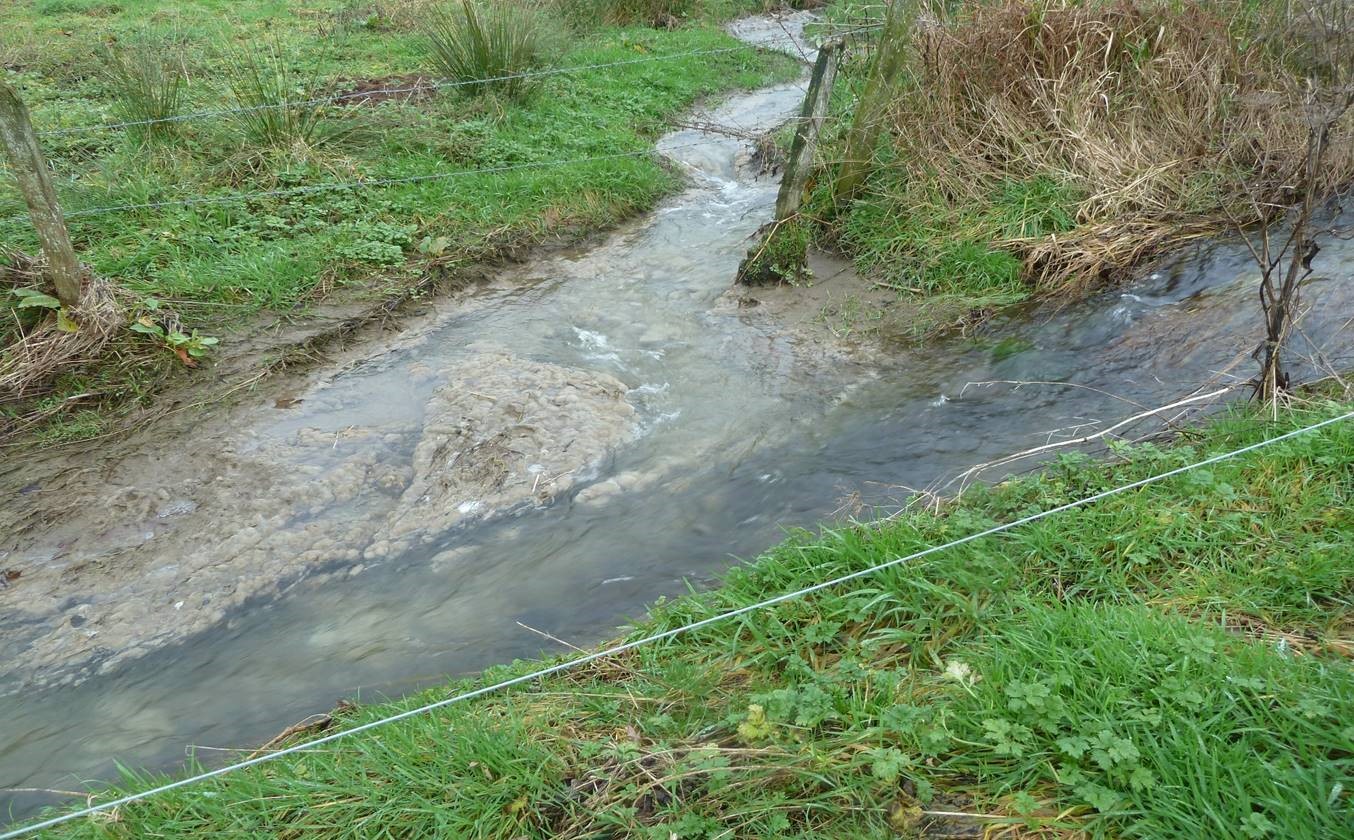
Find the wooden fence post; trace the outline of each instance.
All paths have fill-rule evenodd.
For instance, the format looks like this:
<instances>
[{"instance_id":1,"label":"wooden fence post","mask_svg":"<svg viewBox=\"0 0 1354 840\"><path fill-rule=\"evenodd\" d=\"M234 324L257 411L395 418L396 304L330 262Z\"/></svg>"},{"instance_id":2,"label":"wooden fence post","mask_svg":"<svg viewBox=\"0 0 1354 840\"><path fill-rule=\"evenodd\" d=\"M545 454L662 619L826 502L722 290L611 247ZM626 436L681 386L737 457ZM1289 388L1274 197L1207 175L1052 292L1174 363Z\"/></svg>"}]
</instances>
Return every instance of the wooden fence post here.
<instances>
[{"instance_id":1,"label":"wooden fence post","mask_svg":"<svg viewBox=\"0 0 1354 840\"><path fill-rule=\"evenodd\" d=\"M828 110L842 42L839 38L820 46L800 113L779 189L773 221L763 226L756 234L758 242L741 262L736 275L736 282L746 285L796 282L805 275L807 262L807 228L795 219L808 187L808 180L813 170L814 156L822 126Z\"/></svg>"},{"instance_id":2,"label":"wooden fence post","mask_svg":"<svg viewBox=\"0 0 1354 840\"><path fill-rule=\"evenodd\" d=\"M27 206L46 261L46 273L62 305L68 307L76 306L81 296L83 269L74 251L40 145L31 124L27 109L16 93L4 80L0 78L0 142Z\"/></svg>"},{"instance_id":3,"label":"wooden fence post","mask_svg":"<svg viewBox=\"0 0 1354 840\"><path fill-rule=\"evenodd\" d=\"M842 44L838 39L821 45L808 87L778 195L775 216L777 223L795 215L802 203L808 178L812 170L815 152L822 126L827 114L838 65L838 54Z\"/></svg>"},{"instance_id":4,"label":"wooden fence post","mask_svg":"<svg viewBox=\"0 0 1354 840\"><path fill-rule=\"evenodd\" d=\"M839 208L857 195L870 170L874 150L882 128L881 117L893 92L892 85L903 67L910 34L915 18L915 10L913 0L890 0L876 53L851 127L848 133L843 159L833 190L833 205Z\"/></svg>"}]
</instances>

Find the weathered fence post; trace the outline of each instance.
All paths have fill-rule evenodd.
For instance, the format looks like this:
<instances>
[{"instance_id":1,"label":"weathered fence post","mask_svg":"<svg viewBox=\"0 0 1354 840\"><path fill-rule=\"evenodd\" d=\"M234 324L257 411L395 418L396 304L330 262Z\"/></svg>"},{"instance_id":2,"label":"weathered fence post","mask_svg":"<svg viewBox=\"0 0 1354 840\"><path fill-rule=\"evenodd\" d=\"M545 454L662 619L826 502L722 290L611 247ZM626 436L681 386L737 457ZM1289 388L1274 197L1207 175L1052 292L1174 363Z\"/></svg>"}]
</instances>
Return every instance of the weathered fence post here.
<instances>
[{"instance_id":1,"label":"weathered fence post","mask_svg":"<svg viewBox=\"0 0 1354 840\"><path fill-rule=\"evenodd\" d=\"M838 55L842 42L835 40L821 45L808 87L777 198L775 219L778 223L792 217L798 210L803 200L808 177L811 172L818 139L827 114L838 65Z\"/></svg>"},{"instance_id":2,"label":"weathered fence post","mask_svg":"<svg viewBox=\"0 0 1354 840\"><path fill-rule=\"evenodd\" d=\"M64 307L74 306L80 301L83 270L73 248L47 167L26 107L16 93L4 80L0 78L0 142L27 206L46 261L46 273Z\"/></svg>"},{"instance_id":3,"label":"weathered fence post","mask_svg":"<svg viewBox=\"0 0 1354 840\"><path fill-rule=\"evenodd\" d=\"M907 52L910 30L914 23L915 11L913 0L890 0L876 53L847 138L843 158L833 190L833 204L838 207L856 197L870 170L873 153L882 129L881 116L893 93L892 85L902 69Z\"/></svg>"},{"instance_id":4,"label":"weathered fence post","mask_svg":"<svg viewBox=\"0 0 1354 840\"><path fill-rule=\"evenodd\" d=\"M814 156L820 133L828 111L842 43L840 39L821 45L810 79L779 189L774 220L758 231L757 242L738 267L737 282L747 285L796 282L806 274L809 229L796 218L808 188L808 180L813 170Z\"/></svg>"}]
</instances>

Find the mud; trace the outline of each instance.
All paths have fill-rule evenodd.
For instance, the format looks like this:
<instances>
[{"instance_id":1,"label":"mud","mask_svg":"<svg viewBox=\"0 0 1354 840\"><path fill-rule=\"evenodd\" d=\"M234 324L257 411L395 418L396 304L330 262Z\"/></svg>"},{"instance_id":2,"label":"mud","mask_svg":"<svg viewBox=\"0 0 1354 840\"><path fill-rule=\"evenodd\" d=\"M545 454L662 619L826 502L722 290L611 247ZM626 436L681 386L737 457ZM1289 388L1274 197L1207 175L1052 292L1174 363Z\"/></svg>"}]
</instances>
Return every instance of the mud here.
<instances>
[{"instance_id":1,"label":"mud","mask_svg":"<svg viewBox=\"0 0 1354 840\"><path fill-rule=\"evenodd\" d=\"M221 623L230 613L337 567L349 574L473 520L483 519L520 505L548 505L633 432L636 420L624 383L609 375L523 359L490 346L437 371L412 365L406 374L440 382L422 410L422 422L396 426L353 424L334 430L305 426L277 440L261 440L253 430L225 436L208 451L186 458L180 453L129 459L85 493L35 487L25 497L61 499L61 510L36 504L1 558L7 573L0 597L5 635L0 651L11 689L70 683L117 667L169 642ZM158 462L168 462L178 475L165 474Z\"/></svg>"},{"instance_id":2,"label":"mud","mask_svg":"<svg viewBox=\"0 0 1354 840\"><path fill-rule=\"evenodd\" d=\"M338 91L332 95L337 104L363 106L376 105L386 102L411 102L429 99L438 93L437 78L419 73L351 80L340 84Z\"/></svg>"},{"instance_id":3,"label":"mud","mask_svg":"<svg viewBox=\"0 0 1354 840\"><path fill-rule=\"evenodd\" d=\"M471 518L478 518L526 501L545 506L587 475L587 471L634 431L636 411L624 398L628 388L619 380L608 375L519 360L506 353L480 353L445 373L448 385L440 389L428 406L424 429L413 454L413 478L374 544L364 552L368 558L406 550L410 540L420 536L426 542Z\"/></svg>"},{"instance_id":4,"label":"mud","mask_svg":"<svg viewBox=\"0 0 1354 840\"><path fill-rule=\"evenodd\" d=\"M406 334L390 338L372 319L370 302L333 305L301 323L278 317L232 338L232 355L213 371L222 380L251 385L259 367L304 344L356 329L367 335L317 369L272 379L230 405L206 384L182 394L183 401L216 405L169 407L153 425L101 448L11 462L1 471L0 566L8 571L0 595L0 693L74 683L115 670L151 651L230 622L245 611L293 589L360 572L458 528L522 506L544 506L588 479L613 449L636 433L638 421L625 382L601 370L536 361L480 340L450 362L406 362L383 388L404 407L393 414L380 404L327 406L325 386L372 364L371 343L386 343L385 355L413 351L429 339L420 326L445 315L434 307L401 323ZM753 149L735 138L671 154L697 177L737 179L752 166ZM794 85L752 94L732 109L718 107L697 116L728 124L746 113L774 123L789 116L799 95ZM808 15L793 14L740 24L738 34L758 43L806 55L802 29ZM617 475L585 490L584 504L653 485L672 465L639 474ZM479 288L502 293L538 282L531 273L507 270ZM666 136L658 147L683 147L710 135L692 129ZM613 355L602 332L577 331L602 360ZM655 322L643 339L656 348L678 336ZM472 298L441 303L468 314L493 302ZM354 86L358 93L381 88L377 81Z\"/></svg>"},{"instance_id":5,"label":"mud","mask_svg":"<svg viewBox=\"0 0 1354 840\"><path fill-rule=\"evenodd\" d=\"M899 351L914 346L933 321L922 305L859 274L850 262L824 252L810 250L807 277L801 283L761 286L734 285L721 297L716 307L719 311L739 314L742 318L789 337L799 349L802 357L819 364L848 361L879 367L897 363Z\"/></svg>"}]
</instances>

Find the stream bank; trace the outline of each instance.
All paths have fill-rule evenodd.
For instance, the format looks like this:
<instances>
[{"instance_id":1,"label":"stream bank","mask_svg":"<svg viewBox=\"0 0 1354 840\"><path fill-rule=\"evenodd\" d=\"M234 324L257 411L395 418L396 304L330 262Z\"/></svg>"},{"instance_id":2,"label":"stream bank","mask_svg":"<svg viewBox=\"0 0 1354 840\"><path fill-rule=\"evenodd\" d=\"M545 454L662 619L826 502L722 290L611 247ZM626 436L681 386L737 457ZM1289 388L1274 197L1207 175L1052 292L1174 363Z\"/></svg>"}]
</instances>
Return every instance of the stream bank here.
<instances>
[{"instance_id":1,"label":"stream bank","mask_svg":"<svg viewBox=\"0 0 1354 840\"><path fill-rule=\"evenodd\" d=\"M377 5L401 13L358 24L327 0L239 0L202 13L189 1L161 4L0 6L6 70L31 109L81 260L116 284L127 322L145 317L152 335L117 329L103 358L84 353L56 370L25 354L15 340L43 335L45 320L16 307L10 288L35 288L40 279L0 271L0 340L11 391L0 394L0 433L10 453L50 444L106 439L185 392L222 393L201 382L252 360L256 367L230 383L241 386L259 372L258 354L298 356L313 349L304 333L343 332L395 302L445 291L444 274L515 251L612 229L682 188L682 179L649 151L674 117L709 97L798 76L798 57L745 47L715 24L747 1L723 4L673 30L593 24L554 39L548 74L524 97L497 105L453 87L432 95L348 98L310 113L319 131L314 143L278 143L252 133L230 85L244 56L217 48L225 40L260 45L283 39L299 75L279 88L303 87L326 96L356 87L399 87L435 74L425 35L424 0L390 0ZM166 60L189 68L179 104L191 112L152 139L110 117L119 111L118 86L106 80L105 47L138 66ZM18 195L0 178L0 251L36 252L37 244ZM184 374L169 337L196 332L220 340L211 356L225 363L195 377ZM271 317L284 337L252 329Z\"/></svg>"},{"instance_id":2,"label":"stream bank","mask_svg":"<svg viewBox=\"0 0 1354 840\"><path fill-rule=\"evenodd\" d=\"M1354 746L1354 669L1350 668L1354 535L1348 502L1354 421L1333 422L1224 459L1226 453L1347 414L1352 406L1316 397L1298 411L1240 411L1191 431L1189 444L1137 448L1112 465L1083 461L968 493L939 513L920 508L877 523L793 535L709 590L659 604L626 638L673 633L664 640L440 708L119 807L116 822L72 822L51 831L54 837L197 835L365 834L370 824L411 836L704 838L720 834L742 837L978 837L1000 824L1042 833L1168 837L1272 836L1308 840L1345 835L1354 823L1354 800L1346 788ZM555 663L521 661L392 703L342 707L325 719L338 733ZM1136 481L1141 487L936 553L942 543ZM1218 461L1160 482L1144 480L1216 455ZM676 629L735 609L744 614L678 634ZM751 605L801 588L811 592L752 611ZM147 788L155 782L133 781L99 799ZM849 584L817 590L822 580L860 574ZM299 747L315 736L304 733L272 745Z\"/></svg>"}]
</instances>

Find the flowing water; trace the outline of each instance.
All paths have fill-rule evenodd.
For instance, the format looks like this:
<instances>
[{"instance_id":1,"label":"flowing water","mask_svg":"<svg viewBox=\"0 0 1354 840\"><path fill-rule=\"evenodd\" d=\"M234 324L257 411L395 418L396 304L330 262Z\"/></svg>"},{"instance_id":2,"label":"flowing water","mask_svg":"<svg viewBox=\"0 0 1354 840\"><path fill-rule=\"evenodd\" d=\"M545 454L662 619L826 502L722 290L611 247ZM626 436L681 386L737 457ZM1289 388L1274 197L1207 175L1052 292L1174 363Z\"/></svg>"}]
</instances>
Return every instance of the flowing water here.
<instances>
[{"instance_id":1,"label":"flowing water","mask_svg":"<svg viewBox=\"0 0 1354 840\"><path fill-rule=\"evenodd\" d=\"M795 341L773 323L719 304L750 236L769 216L777 184L751 174L743 141L680 131L663 139L659 148L691 172L690 188L594 247L531 262L377 348L369 347L312 376L293 408L257 407L221 446L262 453L319 481L360 457L365 470L402 475L432 423L429 408L448 376L475 359L508 359L551 375L576 370L624 397L627 437L608 444L606 458L578 467L546 497L510 505L503 515L475 518L475 499L415 541L342 536L324 573L234 607L207 629L55 688L32 687L0 698L0 788L62 788L113 775L115 763L164 767L183 757L185 746L244 748L347 696L373 700L556 646L521 624L582 645L597 642L655 598L709 582L732 563L776 543L785 528L831 517L845 500L884 507L973 464L1044 443L1051 431L1123 416L1186 396L1250 348L1256 332L1255 272L1240 246L1204 247L1162 263L1128 286L1063 308L1028 307L991 325L982 342L954 339L898 355L887 365L852 362ZM1350 346L1337 338L1351 309L1354 244L1334 238L1321 254L1322 278L1310 286L1307 336L1335 356ZM736 96L717 109L714 120L748 129L772 128L796 111L803 93L798 84ZM325 496L298 522L357 521L397 502L369 489ZM19 792L7 800L17 818L54 797ZM1065 382L1072 386L964 386L994 380ZM171 500L162 516L192 515L197 502ZM299 436L333 446L281 447ZM214 763L232 755L207 750L198 757ZM153 527L140 550L154 551Z\"/></svg>"}]
</instances>

